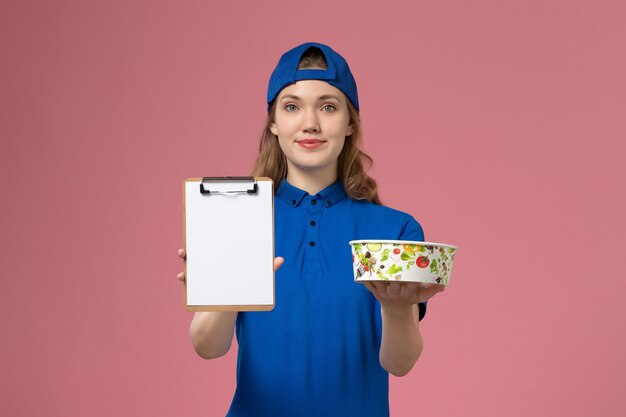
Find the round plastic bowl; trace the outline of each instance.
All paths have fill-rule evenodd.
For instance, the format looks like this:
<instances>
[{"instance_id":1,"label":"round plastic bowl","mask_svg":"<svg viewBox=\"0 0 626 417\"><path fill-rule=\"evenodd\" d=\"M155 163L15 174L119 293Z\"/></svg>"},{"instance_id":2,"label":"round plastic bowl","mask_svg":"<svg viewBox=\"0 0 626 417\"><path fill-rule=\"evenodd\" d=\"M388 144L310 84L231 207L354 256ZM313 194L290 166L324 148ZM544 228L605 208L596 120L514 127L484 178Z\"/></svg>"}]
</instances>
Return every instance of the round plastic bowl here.
<instances>
[{"instance_id":1,"label":"round plastic bowl","mask_svg":"<svg viewBox=\"0 0 626 417\"><path fill-rule=\"evenodd\" d=\"M384 281L417 282L432 284L449 285L453 262L457 247L449 244L415 241L387 240L355 240L349 242L352 249L352 259L355 281Z\"/></svg>"}]
</instances>

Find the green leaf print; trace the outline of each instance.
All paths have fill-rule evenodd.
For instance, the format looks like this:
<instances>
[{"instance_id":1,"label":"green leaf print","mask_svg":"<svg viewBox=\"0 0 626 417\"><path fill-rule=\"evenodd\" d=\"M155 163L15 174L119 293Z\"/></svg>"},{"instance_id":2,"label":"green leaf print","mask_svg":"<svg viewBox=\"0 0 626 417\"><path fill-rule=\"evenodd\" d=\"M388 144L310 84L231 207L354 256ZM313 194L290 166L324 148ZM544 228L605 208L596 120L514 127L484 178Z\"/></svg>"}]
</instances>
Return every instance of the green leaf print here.
<instances>
[{"instance_id":1,"label":"green leaf print","mask_svg":"<svg viewBox=\"0 0 626 417\"><path fill-rule=\"evenodd\" d=\"M439 275L438 264L436 259L435 259L431 261L430 266L430 270L431 272L436 274Z\"/></svg>"},{"instance_id":2,"label":"green leaf print","mask_svg":"<svg viewBox=\"0 0 626 417\"><path fill-rule=\"evenodd\" d=\"M412 254L407 253L409 252L403 251L401 255L401 260L405 261L410 260L415 258L416 257Z\"/></svg>"},{"instance_id":3,"label":"green leaf print","mask_svg":"<svg viewBox=\"0 0 626 417\"><path fill-rule=\"evenodd\" d=\"M394 274L398 272L402 271L402 267L395 264L392 264L388 271L389 274Z\"/></svg>"}]
</instances>

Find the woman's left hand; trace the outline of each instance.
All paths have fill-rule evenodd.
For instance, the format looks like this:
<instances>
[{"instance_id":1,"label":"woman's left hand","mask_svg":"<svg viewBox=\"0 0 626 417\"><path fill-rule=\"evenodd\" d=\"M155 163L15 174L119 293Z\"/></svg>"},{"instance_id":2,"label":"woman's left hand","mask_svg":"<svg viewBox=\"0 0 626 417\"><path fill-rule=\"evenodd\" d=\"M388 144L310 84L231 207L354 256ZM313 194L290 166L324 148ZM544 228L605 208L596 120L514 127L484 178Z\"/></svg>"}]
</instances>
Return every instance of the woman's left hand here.
<instances>
[{"instance_id":1,"label":"woman's left hand","mask_svg":"<svg viewBox=\"0 0 626 417\"><path fill-rule=\"evenodd\" d=\"M438 284L431 284L424 286L420 283L414 282L374 281L365 281L364 284L368 289L377 299L383 308L393 310L399 310L404 309L418 303L422 303L428 300L438 293L445 290L445 286Z\"/></svg>"}]
</instances>

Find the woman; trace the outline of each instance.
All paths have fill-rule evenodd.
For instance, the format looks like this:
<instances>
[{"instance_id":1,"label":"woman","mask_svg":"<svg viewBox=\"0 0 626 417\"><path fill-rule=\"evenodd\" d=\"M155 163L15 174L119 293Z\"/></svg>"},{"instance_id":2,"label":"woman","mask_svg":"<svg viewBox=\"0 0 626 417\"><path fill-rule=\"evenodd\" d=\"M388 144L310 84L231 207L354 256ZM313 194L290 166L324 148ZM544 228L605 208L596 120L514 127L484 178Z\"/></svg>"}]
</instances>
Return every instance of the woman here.
<instances>
[{"instance_id":1,"label":"woman","mask_svg":"<svg viewBox=\"0 0 626 417\"><path fill-rule=\"evenodd\" d=\"M423 229L411 215L383 206L379 199L375 181L365 173L364 164L373 161L360 150L361 134L356 84L345 58L326 45L310 42L298 46L283 54L270 78L267 98L268 112L258 158L251 175L272 177L275 185L275 252L281 256L276 258L276 307L270 312L245 312L195 313L189 331L198 355L208 359L221 356L230 349L234 329L238 339L237 389L227 416L389 416L388 393L388 374L406 375L420 356L423 344L418 324L426 312L426 301L442 290L443 286L420 287L415 283L383 282L354 283L349 241L360 239L424 241ZM178 255L185 259L182 248Z\"/></svg>"}]
</instances>

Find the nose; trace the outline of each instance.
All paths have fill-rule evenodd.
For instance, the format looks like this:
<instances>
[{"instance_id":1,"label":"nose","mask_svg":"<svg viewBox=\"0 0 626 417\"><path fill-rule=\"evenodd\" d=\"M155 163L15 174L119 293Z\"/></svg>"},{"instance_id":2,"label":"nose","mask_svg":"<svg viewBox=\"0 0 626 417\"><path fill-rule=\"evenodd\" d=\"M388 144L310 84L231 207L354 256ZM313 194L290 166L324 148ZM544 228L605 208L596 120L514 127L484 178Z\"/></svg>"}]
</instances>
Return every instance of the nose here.
<instances>
[{"instance_id":1,"label":"nose","mask_svg":"<svg viewBox=\"0 0 626 417\"><path fill-rule=\"evenodd\" d=\"M303 112L302 129L306 132L319 132L319 122L317 114L315 109L308 109Z\"/></svg>"}]
</instances>

